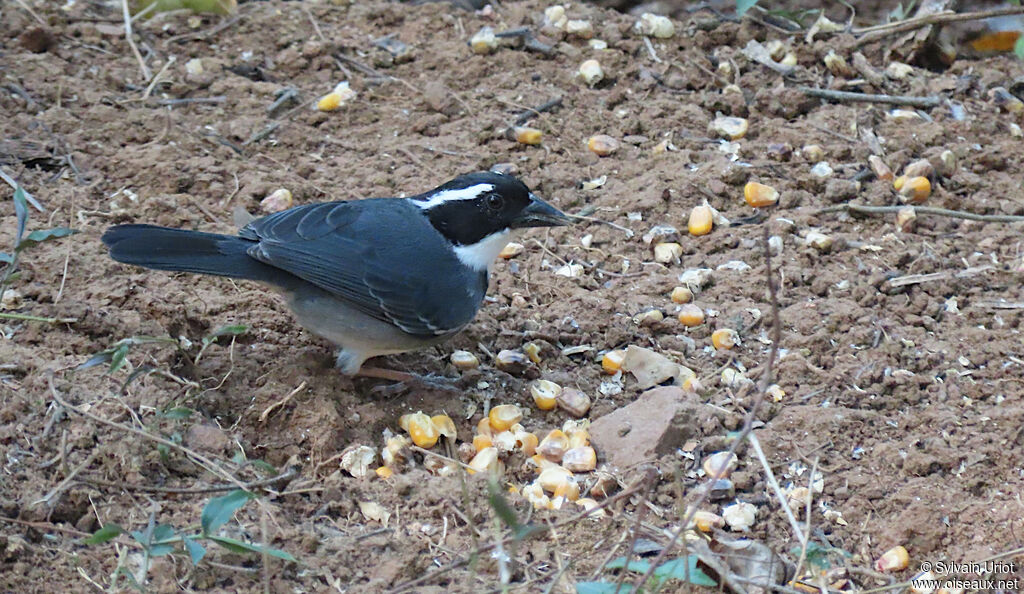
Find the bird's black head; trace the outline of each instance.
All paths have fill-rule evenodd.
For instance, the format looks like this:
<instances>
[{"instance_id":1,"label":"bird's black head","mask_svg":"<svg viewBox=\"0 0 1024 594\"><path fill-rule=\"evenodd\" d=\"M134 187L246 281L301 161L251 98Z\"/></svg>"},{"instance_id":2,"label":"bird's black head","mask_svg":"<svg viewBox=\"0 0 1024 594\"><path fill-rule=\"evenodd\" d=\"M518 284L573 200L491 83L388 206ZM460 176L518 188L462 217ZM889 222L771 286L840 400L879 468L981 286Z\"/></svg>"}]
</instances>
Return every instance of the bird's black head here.
<instances>
[{"instance_id":1,"label":"bird's black head","mask_svg":"<svg viewBox=\"0 0 1024 594\"><path fill-rule=\"evenodd\" d=\"M422 208L434 227L456 246L472 246L490 238L506 237L508 231L516 228L567 225L570 221L567 216L531 193L528 187L515 177L491 172L477 172L458 177L428 192L411 198L414 204Z\"/></svg>"}]
</instances>

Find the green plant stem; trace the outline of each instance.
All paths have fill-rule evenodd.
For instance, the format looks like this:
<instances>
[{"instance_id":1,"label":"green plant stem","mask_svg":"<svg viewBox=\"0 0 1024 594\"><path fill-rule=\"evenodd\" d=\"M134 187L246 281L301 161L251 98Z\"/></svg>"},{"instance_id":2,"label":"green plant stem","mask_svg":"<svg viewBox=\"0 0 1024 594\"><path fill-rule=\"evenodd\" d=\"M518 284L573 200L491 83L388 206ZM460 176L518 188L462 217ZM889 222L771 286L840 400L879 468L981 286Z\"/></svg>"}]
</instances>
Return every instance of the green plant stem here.
<instances>
[{"instance_id":1,"label":"green plant stem","mask_svg":"<svg viewBox=\"0 0 1024 594\"><path fill-rule=\"evenodd\" d=\"M53 324L62 323L75 323L79 320L76 318L63 318L43 317L14 313L0 313L0 319L9 319L40 322Z\"/></svg>"}]
</instances>

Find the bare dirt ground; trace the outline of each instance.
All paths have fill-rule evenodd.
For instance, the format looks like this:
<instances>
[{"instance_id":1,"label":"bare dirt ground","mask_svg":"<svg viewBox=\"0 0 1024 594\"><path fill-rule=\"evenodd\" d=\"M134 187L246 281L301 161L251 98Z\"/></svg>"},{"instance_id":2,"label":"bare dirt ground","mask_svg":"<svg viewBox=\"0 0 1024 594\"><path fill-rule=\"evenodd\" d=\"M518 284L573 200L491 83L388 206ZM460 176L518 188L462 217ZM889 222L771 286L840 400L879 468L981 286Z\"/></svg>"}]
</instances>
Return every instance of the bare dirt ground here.
<instances>
[{"instance_id":1,"label":"bare dirt ground","mask_svg":"<svg viewBox=\"0 0 1024 594\"><path fill-rule=\"evenodd\" d=\"M994 215L1024 215L1021 117L1000 109L987 92L1022 75L1021 63L1008 55L959 58L944 72L915 68L903 78L887 77L886 40L855 49L849 34L806 42L754 21L730 22L705 11L678 15L675 37L647 44L631 30L636 17L573 3L570 18L591 20L605 51L541 26L543 3L509 2L484 15L441 4L247 2L230 18L177 13L135 22L140 52L156 82L146 79L125 40L119 4L27 2L52 33L31 32L40 24L17 3L0 7L0 165L49 209L30 213L29 230L65 225L80 233L24 251L4 312L74 320L61 323L0 319L0 591L86 591L110 587L117 568L139 575L143 551L128 534L92 547L81 540L108 522L142 532L150 522L194 530L212 494L200 489L286 473L291 480L251 488L261 495L225 525L230 537L287 551L297 563L212 547L196 569L180 550L152 561L147 587L154 591L385 591L444 567L497 540L496 516L482 481L430 475L420 454L390 479L356 478L339 469L339 454L355 443L379 449L402 413L448 411L465 441L489 405L516 402L528 413L522 424L542 434L570 417L534 408L524 378L496 371L488 355L532 341L544 347L534 375L577 387L595 399L588 418L599 418L635 400L640 392L628 376L620 393L602 389L601 353L629 345L649 347L696 370L706 390L690 397L719 411L703 423L685 455L677 447L652 463L654 483L608 506L609 517L570 522L515 549L510 587L518 591L573 591L576 581L619 579L605 564L637 535L654 550L666 546L698 484L701 456L724 448L754 400L754 390L721 385L720 371L730 365L757 381L765 370L773 318L767 287L762 227L783 239L775 264L782 337L774 376L786 395L761 407L755 432L780 482L805 482L815 465L824 481L811 515L810 541L836 548L830 563L849 567L847 589L861 590L907 580L927 562L977 560L1019 549L1024 531L1024 411L1020 224L919 215L913 228L897 229L894 217L820 211L837 203L897 205L891 183L863 174L876 153L898 174L907 163L952 151L957 165L935 178L929 206ZM439 349L385 358L393 368L460 377L447 358L454 348L477 353L484 366L460 378L457 392L416 388L399 393L379 381L345 379L333 369L331 348L299 328L276 295L249 283L140 270L110 261L99 239L108 225L133 221L230 233L236 205L258 213L261 199L277 188L289 188L297 203L418 193L461 173L508 162L536 192L566 211L609 221L525 234L523 254L495 265L489 299L470 328ZM750 448L740 447L735 499L758 507L749 537L794 562L799 543ZM795 90L798 85L951 98L964 114L944 103L915 118L893 118L884 104L822 102ZM416 591L499 592L502 563L491 552L416 585ZM504 45L491 55L473 55L465 42L485 24L499 30L528 25L555 49L549 55ZM694 301L710 313L706 323L689 331L678 323L669 294L682 272L698 267L715 271ZM740 51L752 40L782 39L798 63L790 77L747 59ZM174 340L133 347L120 370L74 368L122 339L140 335ZM851 62L859 50L880 77L846 86L821 64L831 48ZM540 147L515 144L503 132L518 115L557 96L563 102L529 122L545 133ZM657 264L642 236L657 224L676 226L683 253L680 263ZM705 200L737 224L698 238L685 233L689 210ZM716 112L750 119L750 129L731 153L706 130ZM781 201L758 221L741 197L747 181L766 182L781 191ZM316 112L310 103L345 79L359 95L335 113ZM910 551L910 567L885 577L870 572L874 558L897 544ZM539 525L570 519L577 509L537 510L510 494L516 515ZM0 247L13 243L16 221L9 187L0 190ZM592 89L575 79L586 58L599 58L607 78ZM618 152L600 159L585 147L597 132L623 141ZM738 329L742 343L725 354L710 347L713 329ZM834 173L819 178L801 147L818 144ZM197 358L204 336L234 323L249 330L211 343ZM666 313L664 321L640 328L631 317L651 307ZM409 46L396 58L372 42L389 34ZM359 502L374 502L391 514L386 524L367 517ZM285 86L298 90L298 102L267 112ZM834 240L827 252L804 244L815 229ZM521 487L531 473L510 462L505 480ZM578 279L553 274L567 261L584 265ZM617 468L623 485L634 484L645 468ZM604 186L584 190L580 182L606 176ZM566 356L562 349L583 344L594 349ZM201 74L185 70L192 59L202 60ZM732 499L702 505L718 513Z\"/></svg>"}]
</instances>

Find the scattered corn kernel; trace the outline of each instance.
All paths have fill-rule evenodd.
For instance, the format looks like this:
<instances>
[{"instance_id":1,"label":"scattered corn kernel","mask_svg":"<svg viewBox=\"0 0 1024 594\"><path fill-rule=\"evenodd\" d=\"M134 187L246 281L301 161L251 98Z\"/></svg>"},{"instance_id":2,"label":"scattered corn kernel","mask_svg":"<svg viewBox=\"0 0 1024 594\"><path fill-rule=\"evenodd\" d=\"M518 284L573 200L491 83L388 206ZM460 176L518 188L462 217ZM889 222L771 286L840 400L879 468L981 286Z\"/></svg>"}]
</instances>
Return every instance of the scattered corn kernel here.
<instances>
[{"instance_id":1,"label":"scattered corn kernel","mask_svg":"<svg viewBox=\"0 0 1024 594\"><path fill-rule=\"evenodd\" d=\"M904 175L900 175L902 176L896 177L893 181L893 185L894 189L898 192L903 188L908 178Z\"/></svg>"},{"instance_id":2,"label":"scattered corn kernel","mask_svg":"<svg viewBox=\"0 0 1024 594\"><path fill-rule=\"evenodd\" d=\"M523 417L522 411L516 405L507 404L495 406L491 409L488 416L489 422L493 430L499 432L507 430L513 425L519 422Z\"/></svg>"},{"instance_id":3,"label":"scattered corn kernel","mask_svg":"<svg viewBox=\"0 0 1024 594\"><path fill-rule=\"evenodd\" d=\"M695 375L694 376L690 376L685 379L682 384L682 388L686 391L693 394L698 394L704 391L703 385Z\"/></svg>"},{"instance_id":4,"label":"scattered corn kernel","mask_svg":"<svg viewBox=\"0 0 1024 594\"><path fill-rule=\"evenodd\" d=\"M678 262L683 252L683 248L680 244L673 242L658 243L654 247L654 257L655 261L664 264L674 263Z\"/></svg>"},{"instance_id":5,"label":"scattered corn kernel","mask_svg":"<svg viewBox=\"0 0 1024 594\"><path fill-rule=\"evenodd\" d=\"M818 163L824 160L825 155L824 151L820 145L812 144L810 145L806 145L802 147L801 152L806 160L812 163Z\"/></svg>"},{"instance_id":6,"label":"scattered corn kernel","mask_svg":"<svg viewBox=\"0 0 1024 594\"><path fill-rule=\"evenodd\" d=\"M752 381L741 372L732 368L727 368L722 370L720 377L720 382L722 386L730 388L738 388Z\"/></svg>"},{"instance_id":7,"label":"scattered corn kernel","mask_svg":"<svg viewBox=\"0 0 1024 594\"><path fill-rule=\"evenodd\" d=\"M497 449L501 455L511 453L515 449L517 442L515 435L510 431L506 430L498 433L491 438L492 440L493 447Z\"/></svg>"},{"instance_id":8,"label":"scattered corn kernel","mask_svg":"<svg viewBox=\"0 0 1024 594\"><path fill-rule=\"evenodd\" d=\"M569 448L569 440L565 433L559 429L555 429L548 433L541 441L537 448L538 454L551 461L557 462L561 460L566 452Z\"/></svg>"},{"instance_id":9,"label":"scattered corn kernel","mask_svg":"<svg viewBox=\"0 0 1024 594\"><path fill-rule=\"evenodd\" d=\"M747 120L743 118L728 116L717 116L709 125L709 131L720 137L732 140L737 140L745 136L749 128L749 124Z\"/></svg>"},{"instance_id":10,"label":"scattered corn kernel","mask_svg":"<svg viewBox=\"0 0 1024 594\"><path fill-rule=\"evenodd\" d=\"M562 460L562 465L568 470L574 472L588 472L596 469L596 452L591 446L582 446L567 450Z\"/></svg>"},{"instance_id":11,"label":"scattered corn kernel","mask_svg":"<svg viewBox=\"0 0 1024 594\"><path fill-rule=\"evenodd\" d=\"M874 566L877 571L885 573L903 570L909 565L909 555L906 549L902 546L898 545L890 549L881 555L875 562Z\"/></svg>"},{"instance_id":12,"label":"scattered corn kernel","mask_svg":"<svg viewBox=\"0 0 1024 594\"><path fill-rule=\"evenodd\" d=\"M588 516L593 518L604 517L607 515L603 508L599 508L600 504L595 499L589 498L580 498L575 501L576 505L583 508L586 512L591 512Z\"/></svg>"},{"instance_id":13,"label":"scattered corn kernel","mask_svg":"<svg viewBox=\"0 0 1024 594\"><path fill-rule=\"evenodd\" d=\"M806 509L807 500L810 495L810 491L805 485L793 488L786 493L786 497L787 503L791 510L798 513L802 510Z\"/></svg>"},{"instance_id":14,"label":"scattered corn kernel","mask_svg":"<svg viewBox=\"0 0 1024 594\"><path fill-rule=\"evenodd\" d=\"M613 350L605 353L602 358L602 370L609 375L613 375L618 372L625 357L625 350Z\"/></svg>"},{"instance_id":15,"label":"scattered corn kernel","mask_svg":"<svg viewBox=\"0 0 1024 594\"><path fill-rule=\"evenodd\" d=\"M495 366L500 370L513 375L521 374L531 363L526 355L519 351L507 350L500 350L495 359Z\"/></svg>"},{"instance_id":16,"label":"scattered corn kernel","mask_svg":"<svg viewBox=\"0 0 1024 594\"><path fill-rule=\"evenodd\" d=\"M541 130L531 127L517 126L512 129L514 139L520 144L529 145L541 145L543 134Z\"/></svg>"},{"instance_id":17,"label":"scattered corn kernel","mask_svg":"<svg viewBox=\"0 0 1024 594\"><path fill-rule=\"evenodd\" d=\"M292 207L293 203L293 197L291 191L281 188L276 190L261 200L260 206L262 211L266 213L273 213L282 211Z\"/></svg>"},{"instance_id":18,"label":"scattered corn kernel","mask_svg":"<svg viewBox=\"0 0 1024 594\"><path fill-rule=\"evenodd\" d=\"M695 527L702 532L709 533L718 528L723 528L725 525L725 519L718 515L707 511L699 510L694 513L693 520Z\"/></svg>"},{"instance_id":19,"label":"scattered corn kernel","mask_svg":"<svg viewBox=\"0 0 1024 594\"><path fill-rule=\"evenodd\" d=\"M540 354L541 350L541 346L534 342L528 342L523 345L522 350L533 363L538 364L541 362Z\"/></svg>"},{"instance_id":20,"label":"scattered corn kernel","mask_svg":"<svg viewBox=\"0 0 1024 594\"><path fill-rule=\"evenodd\" d=\"M732 471L736 466L738 462L737 456L733 453L726 451L717 452L705 458L702 464L702 468L709 477L728 478Z\"/></svg>"},{"instance_id":21,"label":"scattered corn kernel","mask_svg":"<svg viewBox=\"0 0 1024 594\"><path fill-rule=\"evenodd\" d=\"M950 150L944 150L939 156L938 161L934 164L935 166L936 173L944 177L950 177L956 172L957 166L957 155Z\"/></svg>"},{"instance_id":22,"label":"scattered corn kernel","mask_svg":"<svg viewBox=\"0 0 1024 594\"><path fill-rule=\"evenodd\" d=\"M419 412L408 416L407 422L409 435L416 446L427 449L432 448L438 441L440 433L430 417L422 412Z\"/></svg>"},{"instance_id":23,"label":"scattered corn kernel","mask_svg":"<svg viewBox=\"0 0 1024 594\"><path fill-rule=\"evenodd\" d=\"M475 369L479 366L479 360L474 354L463 350L457 350L452 353L450 357L450 361L454 367L462 371L465 371Z\"/></svg>"},{"instance_id":24,"label":"scattered corn kernel","mask_svg":"<svg viewBox=\"0 0 1024 594\"><path fill-rule=\"evenodd\" d=\"M514 433L516 441L516 446L527 456L532 456L535 454L539 441L538 437L532 433L524 431Z\"/></svg>"},{"instance_id":25,"label":"scattered corn kernel","mask_svg":"<svg viewBox=\"0 0 1024 594\"><path fill-rule=\"evenodd\" d=\"M830 50L823 60L824 63L828 69L834 76L839 77L848 78L852 76L853 72L849 65L843 56L836 54L834 50Z\"/></svg>"},{"instance_id":26,"label":"scattered corn kernel","mask_svg":"<svg viewBox=\"0 0 1024 594\"><path fill-rule=\"evenodd\" d=\"M744 188L744 198L748 205L759 208L776 205L779 199L779 192L774 188L770 186L756 182L748 182Z\"/></svg>"},{"instance_id":27,"label":"scattered corn kernel","mask_svg":"<svg viewBox=\"0 0 1024 594\"><path fill-rule=\"evenodd\" d=\"M894 179L894 175L891 169L879 156L871 155L868 159L869 164L878 179L884 181L891 181Z\"/></svg>"},{"instance_id":28,"label":"scattered corn kernel","mask_svg":"<svg viewBox=\"0 0 1024 594\"><path fill-rule=\"evenodd\" d=\"M579 499L580 491L579 484L574 480L567 480L556 487L553 493L553 498L561 497L569 501L575 501ZM541 480L538 476L538 482Z\"/></svg>"},{"instance_id":29,"label":"scattered corn kernel","mask_svg":"<svg viewBox=\"0 0 1024 594\"><path fill-rule=\"evenodd\" d=\"M583 81L589 86L593 86L601 82L604 77L604 72L599 62L594 59L590 59L583 62L578 69L578 74Z\"/></svg>"},{"instance_id":30,"label":"scattered corn kernel","mask_svg":"<svg viewBox=\"0 0 1024 594\"><path fill-rule=\"evenodd\" d=\"M635 314L632 318L633 323L639 326L644 327L651 326L660 322L664 319L664 315L659 309L651 309Z\"/></svg>"},{"instance_id":31,"label":"scattered corn kernel","mask_svg":"<svg viewBox=\"0 0 1024 594\"><path fill-rule=\"evenodd\" d=\"M931 193L931 184L927 177L912 177L907 179L900 189L899 194L902 201L918 204L925 202Z\"/></svg>"},{"instance_id":32,"label":"scattered corn kernel","mask_svg":"<svg viewBox=\"0 0 1024 594\"><path fill-rule=\"evenodd\" d=\"M887 67L885 73L889 78L896 80L901 80L905 79L913 73L913 67L909 64L893 61Z\"/></svg>"},{"instance_id":33,"label":"scattered corn kernel","mask_svg":"<svg viewBox=\"0 0 1024 594\"><path fill-rule=\"evenodd\" d=\"M613 137L603 134L599 134L590 137L587 142L587 148L592 152L602 157L610 155L615 152L620 148L621 144L618 140Z\"/></svg>"},{"instance_id":34,"label":"scattered corn kernel","mask_svg":"<svg viewBox=\"0 0 1024 594\"><path fill-rule=\"evenodd\" d=\"M687 303L682 306L678 314L678 319L685 327L694 327L703 323L705 318L704 311L699 307L691 303Z\"/></svg>"},{"instance_id":35,"label":"scattered corn kernel","mask_svg":"<svg viewBox=\"0 0 1024 594\"><path fill-rule=\"evenodd\" d=\"M594 29L592 23L587 20L569 20L566 22L565 29L566 33L580 38L590 40L594 35Z\"/></svg>"},{"instance_id":36,"label":"scattered corn kernel","mask_svg":"<svg viewBox=\"0 0 1024 594\"><path fill-rule=\"evenodd\" d=\"M457 436L457 431L453 420L448 415L442 414L432 416L431 421L441 435L453 441Z\"/></svg>"},{"instance_id":37,"label":"scattered corn kernel","mask_svg":"<svg viewBox=\"0 0 1024 594\"><path fill-rule=\"evenodd\" d=\"M374 449L364 445L351 447L343 452L339 467L358 479L367 476L370 466L376 461L376 453Z\"/></svg>"},{"instance_id":38,"label":"scattered corn kernel","mask_svg":"<svg viewBox=\"0 0 1024 594\"><path fill-rule=\"evenodd\" d=\"M385 446L381 452L381 457L385 466L394 468L401 465L408 459L409 453L407 449L411 442L408 436L402 435L395 435L385 440Z\"/></svg>"},{"instance_id":39,"label":"scattered corn kernel","mask_svg":"<svg viewBox=\"0 0 1024 594\"><path fill-rule=\"evenodd\" d=\"M688 303L692 300L693 294L691 290L687 287L677 286L672 291L671 296L671 300L676 303L683 304Z\"/></svg>"},{"instance_id":40,"label":"scattered corn kernel","mask_svg":"<svg viewBox=\"0 0 1024 594\"><path fill-rule=\"evenodd\" d=\"M498 450L493 447L481 449L468 464L469 467L468 471L472 474L476 472L489 471L501 475L501 465Z\"/></svg>"},{"instance_id":41,"label":"scattered corn kernel","mask_svg":"<svg viewBox=\"0 0 1024 594\"><path fill-rule=\"evenodd\" d=\"M525 248L523 244L514 242L510 242L502 249L498 256L504 259L510 259L518 255L523 252Z\"/></svg>"},{"instance_id":42,"label":"scattered corn kernel","mask_svg":"<svg viewBox=\"0 0 1024 594\"><path fill-rule=\"evenodd\" d=\"M562 5L553 5L544 10L544 25L554 27L558 29L565 29L568 22L568 18L566 14L566 7Z\"/></svg>"},{"instance_id":43,"label":"scattered corn kernel","mask_svg":"<svg viewBox=\"0 0 1024 594\"><path fill-rule=\"evenodd\" d=\"M896 226L901 232L908 233L913 231L916 221L916 210L911 206L907 206L898 210L896 217Z\"/></svg>"},{"instance_id":44,"label":"scattered corn kernel","mask_svg":"<svg viewBox=\"0 0 1024 594\"><path fill-rule=\"evenodd\" d=\"M934 177L935 170L931 162L926 159L920 159L906 165L903 171L903 174L908 180L917 177L926 177L930 178Z\"/></svg>"},{"instance_id":45,"label":"scattered corn kernel","mask_svg":"<svg viewBox=\"0 0 1024 594\"><path fill-rule=\"evenodd\" d=\"M594 497L605 498L612 494L618 487L618 482L612 474L599 470L595 473L596 481L589 494Z\"/></svg>"},{"instance_id":46,"label":"scattered corn kernel","mask_svg":"<svg viewBox=\"0 0 1024 594\"><path fill-rule=\"evenodd\" d=\"M809 231L804 238L805 245L812 247L820 252L828 252L831 248L833 244L833 239L829 236L817 231Z\"/></svg>"},{"instance_id":47,"label":"scattered corn kernel","mask_svg":"<svg viewBox=\"0 0 1024 594\"><path fill-rule=\"evenodd\" d=\"M491 436L478 434L473 437L472 443L476 453L486 448L493 447L493 441Z\"/></svg>"},{"instance_id":48,"label":"scattered corn kernel","mask_svg":"<svg viewBox=\"0 0 1024 594\"><path fill-rule=\"evenodd\" d=\"M543 471L549 468L559 467L559 464L546 458L538 453L530 457L530 463L535 467L538 474Z\"/></svg>"},{"instance_id":49,"label":"scattered corn kernel","mask_svg":"<svg viewBox=\"0 0 1024 594\"><path fill-rule=\"evenodd\" d=\"M390 478L393 474L393 470L386 466L380 466L374 471L379 478L384 479Z\"/></svg>"},{"instance_id":50,"label":"scattered corn kernel","mask_svg":"<svg viewBox=\"0 0 1024 594\"><path fill-rule=\"evenodd\" d=\"M651 13L643 13L635 24L635 28L641 35L663 39L671 38L675 34L674 24L669 18Z\"/></svg>"},{"instance_id":51,"label":"scattered corn kernel","mask_svg":"<svg viewBox=\"0 0 1024 594\"><path fill-rule=\"evenodd\" d=\"M688 229L689 233L695 236L702 236L711 232L713 225L713 213L711 209L708 205L700 205L693 208L690 214L688 222Z\"/></svg>"},{"instance_id":52,"label":"scattered corn kernel","mask_svg":"<svg viewBox=\"0 0 1024 594\"><path fill-rule=\"evenodd\" d=\"M319 111L333 111L339 108L346 103L356 97L356 92L349 87L348 81L343 81L337 85L332 92L324 96L318 101L316 106Z\"/></svg>"},{"instance_id":53,"label":"scattered corn kernel","mask_svg":"<svg viewBox=\"0 0 1024 594\"><path fill-rule=\"evenodd\" d=\"M488 437L492 437L495 432L492 428L490 424L490 420L487 416L477 422L476 433L480 435L484 435Z\"/></svg>"},{"instance_id":54,"label":"scattered corn kernel","mask_svg":"<svg viewBox=\"0 0 1024 594\"><path fill-rule=\"evenodd\" d=\"M493 29L489 26L485 26L470 38L469 44L473 53L481 55L492 53L498 46L498 41Z\"/></svg>"},{"instance_id":55,"label":"scattered corn kernel","mask_svg":"<svg viewBox=\"0 0 1024 594\"><path fill-rule=\"evenodd\" d=\"M781 402L785 398L786 394L784 390L777 384L772 384L767 388L766 392L773 400L775 402Z\"/></svg>"},{"instance_id":56,"label":"scattered corn kernel","mask_svg":"<svg viewBox=\"0 0 1024 594\"><path fill-rule=\"evenodd\" d=\"M591 398L585 393L575 388L570 387L566 387L556 396L556 400L559 407L575 417L579 418L584 416L589 410L591 406Z\"/></svg>"},{"instance_id":57,"label":"scattered corn kernel","mask_svg":"<svg viewBox=\"0 0 1024 594\"><path fill-rule=\"evenodd\" d=\"M542 379L538 379L530 384L530 392L536 405L539 409L547 411L554 409L557 405L557 398L562 390L561 386L551 381Z\"/></svg>"},{"instance_id":58,"label":"scattered corn kernel","mask_svg":"<svg viewBox=\"0 0 1024 594\"><path fill-rule=\"evenodd\" d=\"M573 476L570 471L560 466L556 466L547 468L541 472L536 481L546 492L553 493L563 484L573 480Z\"/></svg>"},{"instance_id":59,"label":"scattered corn kernel","mask_svg":"<svg viewBox=\"0 0 1024 594\"><path fill-rule=\"evenodd\" d=\"M736 331L731 329L720 329L712 332L712 343L715 348L719 350L728 350L733 348L739 341L738 335Z\"/></svg>"},{"instance_id":60,"label":"scattered corn kernel","mask_svg":"<svg viewBox=\"0 0 1024 594\"><path fill-rule=\"evenodd\" d=\"M1018 98L1002 87L995 87L989 90L988 94L995 104L1007 112L1015 115L1024 113L1024 103Z\"/></svg>"},{"instance_id":61,"label":"scattered corn kernel","mask_svg":"<svg viewBox=\"0 0 1024 594\"><path fill-rule=\"evenodd\" d=\"M573 428L569 426L569 422L567 422L562 429L568 436L569 440L568 447L570 449L589 446L589 437L590 437L588 429L581 427ZM582 420L578 422L585 422L589 424L588 420Z\"/></svg>"},{"instance_id":62,"label":"scattered corn kernel","mask_svg":"<svg viewBox=\"0 0 1024 594\"><path fill-rule=\"evenodd\" d=\"M748 531L753 524L756 518L756 507L750 503L744 502L738 502L738 503L724 507L722 511L722 517L731 530L744 532Z\"/></svg>"},{"instance_id":63,"label":"scattered corn kernel","mask_svg":"<svg viewBox=\"0 0 1024 594\"><path fill-rule=\"evenodd\" d=\"M537 509L551 509L551 504L550 499L538 482L533 482L522 489L522 496Z\"/></svg>"}]
</instances>

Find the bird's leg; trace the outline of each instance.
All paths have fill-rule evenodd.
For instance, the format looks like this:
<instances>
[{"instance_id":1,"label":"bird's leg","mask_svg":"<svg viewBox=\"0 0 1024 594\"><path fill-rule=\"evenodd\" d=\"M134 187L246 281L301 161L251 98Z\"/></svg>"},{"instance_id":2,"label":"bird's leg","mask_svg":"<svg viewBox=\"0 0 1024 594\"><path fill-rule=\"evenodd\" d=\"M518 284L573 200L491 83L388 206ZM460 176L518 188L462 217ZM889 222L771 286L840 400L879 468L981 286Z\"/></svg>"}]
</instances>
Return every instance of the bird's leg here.
<instances>
[{"instance_id":1,"label":"bird's leg","mask_svg":"<svg viewBox=\"0 0 1024 594\"><path fill-rule=\"evenodd\" d=\"M396 370L374 367L362 366L355 375L361 377L383 379L398 382L405 382L418 380L420 376L410 373Z\"/></svg>"}]
</instances>

